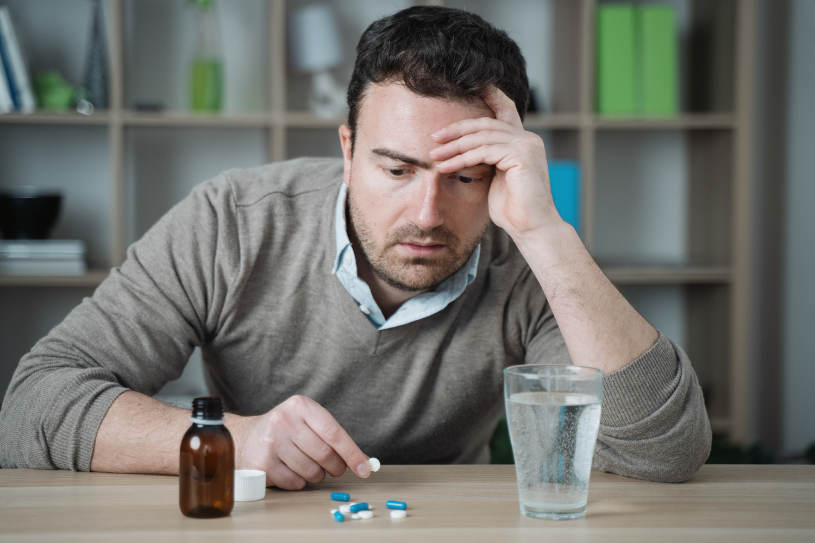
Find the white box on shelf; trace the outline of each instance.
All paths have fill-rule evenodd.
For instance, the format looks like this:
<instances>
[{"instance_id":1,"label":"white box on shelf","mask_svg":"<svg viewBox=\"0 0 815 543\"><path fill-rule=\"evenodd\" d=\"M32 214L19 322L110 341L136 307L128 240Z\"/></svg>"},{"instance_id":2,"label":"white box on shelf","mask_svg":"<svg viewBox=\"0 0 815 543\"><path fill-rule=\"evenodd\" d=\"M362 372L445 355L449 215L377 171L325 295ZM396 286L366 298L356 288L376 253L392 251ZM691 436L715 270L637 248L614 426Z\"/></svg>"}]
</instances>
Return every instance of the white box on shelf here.
<instances>
[{"instance_id":1,"label":"white box on shelf","mask_svg":"<svg viewBox=\"0 0 815 543\"><path fill-rule=\"evenodd\" d=\"M0 274L15 275L81 275L86 273L85 254L85 244L80 240L5 240L0 242Z\"/></svg>"},{"instance_id":2,"label":"white box on shelf","mask_svg":"<svg viewBox=\"0 0 815 543\"><path fill-rule=\"evenodd\" d=\"M23 259L30 258L52 260L79 258L77 259L84 259L85 251L85 245L83 241L79 240L4 240L0 242L0 259Z\"/></svg>"},{"instance_id":3,"label":"white box on shelf","mask_svg":"<svg viewBox=\"0 0 815 543\"><path fill-rule=\"evenodd\" d=\"M84 260L72 259L64 259L60 260L27 258L25 259L0 259L0 274L7 275L48 276L77 276L86 274L86 266Z\"/></svg>"}]
</instances>

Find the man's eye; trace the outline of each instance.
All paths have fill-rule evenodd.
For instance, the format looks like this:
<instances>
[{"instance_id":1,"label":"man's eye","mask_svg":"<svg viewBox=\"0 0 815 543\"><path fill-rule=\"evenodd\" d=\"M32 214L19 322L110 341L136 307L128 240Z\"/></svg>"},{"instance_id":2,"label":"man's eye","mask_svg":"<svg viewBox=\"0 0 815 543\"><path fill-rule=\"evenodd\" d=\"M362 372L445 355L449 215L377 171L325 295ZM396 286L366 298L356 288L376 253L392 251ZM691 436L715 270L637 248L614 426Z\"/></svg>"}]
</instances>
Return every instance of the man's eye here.
<instances>
[{"instance_id":1,"label":"man's eye","mask_svg":"<svg viewBox=\"0 0 815 543\"><path fill-rule=\"evenodd\" d=\"M456 177L459 181L466 184L466 183L470 183L474 181L475 181L475 179L471 177L463 176L460 175Z\"/></svg>"},{"instance_id":2,"label":"man's eye","mask_svg":"<svg viewBox=\"0 0 815 543\"><path fill-rule=\"evenodd\" d=\"M406 171L405 169L389 169L387 170L390 175L394 177L400 177L404 175L405 175Z\"/></svg>"}]
</instances>

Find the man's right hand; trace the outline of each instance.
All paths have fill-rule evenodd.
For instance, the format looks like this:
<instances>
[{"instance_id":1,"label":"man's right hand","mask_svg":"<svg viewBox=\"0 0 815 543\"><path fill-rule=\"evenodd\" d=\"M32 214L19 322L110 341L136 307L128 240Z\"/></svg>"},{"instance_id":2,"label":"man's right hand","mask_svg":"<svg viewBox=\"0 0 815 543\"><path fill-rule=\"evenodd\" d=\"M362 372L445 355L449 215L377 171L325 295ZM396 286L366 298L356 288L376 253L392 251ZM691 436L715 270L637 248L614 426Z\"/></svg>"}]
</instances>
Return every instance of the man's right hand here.
<instances>
[{"instance_id":1,"label":"man's right hand","mask_svg":"<svg viewBox=\"0 0 815 543\"><path fill-rule=\"evenodd\" d=\"M364 478L371 475L367 457L329 412L315 401L305 396L296 395L289 398L265 414L251 417L234 417L232 421L227 418L227 426L236 438L236 468L252 468L266 471L267 484L290 490L301 489L308 483L317 483L323 480L326 473L336 477L342 475L348 467L357 475Z\"/></svg>"}]
</instances>

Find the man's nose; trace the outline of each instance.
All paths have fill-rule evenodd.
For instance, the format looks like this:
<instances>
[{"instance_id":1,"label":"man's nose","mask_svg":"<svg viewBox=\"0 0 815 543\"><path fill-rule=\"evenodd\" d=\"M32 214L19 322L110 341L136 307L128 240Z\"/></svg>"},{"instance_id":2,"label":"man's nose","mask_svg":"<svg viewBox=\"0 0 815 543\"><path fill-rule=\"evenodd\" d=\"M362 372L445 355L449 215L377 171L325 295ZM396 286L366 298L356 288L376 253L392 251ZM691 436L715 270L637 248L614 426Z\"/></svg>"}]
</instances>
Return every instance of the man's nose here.
<instances>
[{"instance_id":1,"label":"man's nose","mask_svg":"<svg viewBox=\"0 0 815 543\"><path fill-rule=\"evenodd\" d=\"M440 189L440 182L436 174L432 172L428 172L421 180L418 190L418 194L414 197L417 199L417 206L413 220L416 225L424 230L428 230L444 224L443 205L443 195Z\"/></svg>"}]
</instances>

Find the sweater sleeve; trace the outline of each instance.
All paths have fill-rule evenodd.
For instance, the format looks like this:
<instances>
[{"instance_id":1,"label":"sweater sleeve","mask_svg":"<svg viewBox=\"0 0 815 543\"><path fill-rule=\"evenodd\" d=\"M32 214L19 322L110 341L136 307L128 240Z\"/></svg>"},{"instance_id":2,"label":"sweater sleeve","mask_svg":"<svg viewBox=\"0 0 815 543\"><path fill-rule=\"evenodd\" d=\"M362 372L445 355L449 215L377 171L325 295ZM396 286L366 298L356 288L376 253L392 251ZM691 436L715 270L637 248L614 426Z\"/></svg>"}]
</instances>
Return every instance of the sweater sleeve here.
<instances>
[{"instance_id":1,"label":"sweater sleeve","mask_svg":"<svg viewBox=\"0 0 815 543\"><path fill-rule=\"evenodd\" d=\"M593 462L593 468L625 476L661 482L678 482L690 479L708 458L712 439L711 429L697 376L687 355L667 337L660 333L654 345L625 367L603 376L603 395L601 421ZM532 317L524 338L526 363L571 363L565 343L549 306L536 283L530 278L525 283L526 291L519 305Z\"/></svg>"},{"instance_id":2,"label":"sweater sleeve","mask_svg":"<svg viewBox=\"0 0 815 543\"><path fill-rule=\"evenodd\" d=\"M598 440L593 463L594 468L631 477L664 482L680 482L690 479L709 457L712 435L700 385L688 357L681 348L661 333L654 345L630 364L621 369L604 376L602 412Z\"/></svg>"},{"instance_id":3,"label":"sweater sleeve","mask_svg":"<svg viewBox=\"0 0 815 543\"><path fill-rule=\"evenodd\" d=\"M112 402L125 390L132 389L152 396L167 382L180 375L194 347L203 343L220 326L228 296L228 288L238 257L237 225L227 177L222 176L199 186L128 249L126 260L119 268L114 268L100 286L21 359L11 379L0 412L0 467L89 470L97 430Z\"/></svg>"}]
</instances>

